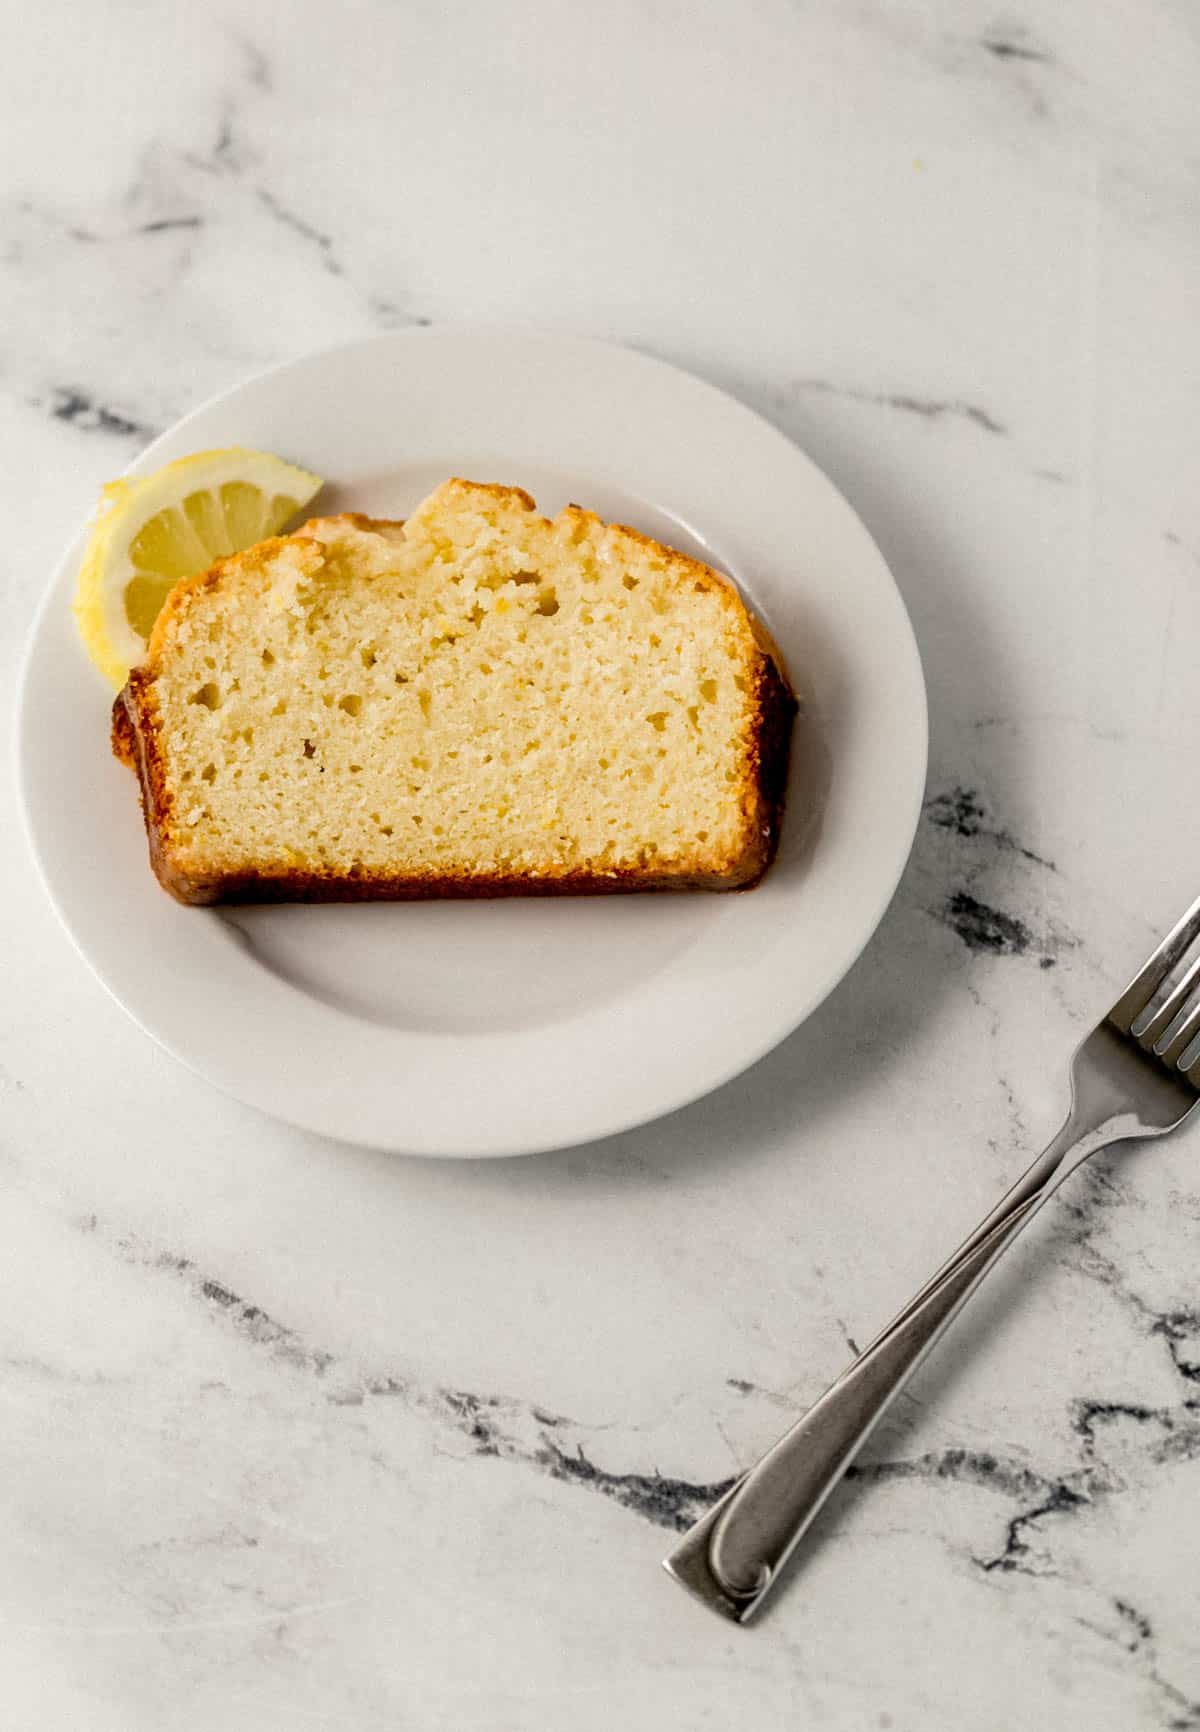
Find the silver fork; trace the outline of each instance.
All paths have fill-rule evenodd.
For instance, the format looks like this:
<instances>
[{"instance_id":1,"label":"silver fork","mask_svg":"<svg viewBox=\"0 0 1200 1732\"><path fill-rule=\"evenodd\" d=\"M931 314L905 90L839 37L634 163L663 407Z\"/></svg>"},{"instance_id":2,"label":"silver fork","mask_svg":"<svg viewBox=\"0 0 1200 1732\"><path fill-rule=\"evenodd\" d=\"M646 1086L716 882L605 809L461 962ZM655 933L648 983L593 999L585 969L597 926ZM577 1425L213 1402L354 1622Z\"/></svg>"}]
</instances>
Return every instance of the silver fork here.
<instances>
[{"instance_id":1,"label":"silver fork","mask_svg":"<svg viewBox=\"0 0 1200 1732\"><path fill-rule=\"evenodd\" d=\"M1200 955L1173 978L1200 932L1200 898L1165 938L1109 1012L1078 1048L1071 1064L1071 1107L1062 1129L969 1238L789 1431L692 1527L663 1563L669 1574L713 1609L738 1624L759 1610L801 1537L881 1416L996 1261L1068 1175L1098 1149L1125 1139L1158 1137L1182 1125L1200 1096Z\"/></svg>"}]
</instances>

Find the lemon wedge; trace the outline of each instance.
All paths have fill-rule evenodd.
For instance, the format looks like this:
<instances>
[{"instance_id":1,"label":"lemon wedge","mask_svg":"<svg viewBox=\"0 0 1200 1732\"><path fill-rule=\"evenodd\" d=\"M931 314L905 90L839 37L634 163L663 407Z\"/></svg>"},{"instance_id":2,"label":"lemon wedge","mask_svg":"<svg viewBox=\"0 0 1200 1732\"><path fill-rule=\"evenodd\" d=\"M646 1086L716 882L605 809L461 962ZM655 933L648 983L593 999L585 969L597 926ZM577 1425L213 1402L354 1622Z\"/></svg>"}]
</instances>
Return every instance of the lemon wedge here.
<instances>
[{"instance_id":1,"label":"lemon wedge","mask_svg":"<svg viewBox=\"0 0 1200 1732\"><path fill-rule=\"evenodd\" d=\"M318 492L322 478L261 451L235 447L204 452L174 461L147 476L108 483L84 553L73 610L89 657L116 688L123 685L131 667L143 660L153 624L170 590L179 580L208 568L215 560L240 551L276 533Z\"/></svg>"}]
</instances>

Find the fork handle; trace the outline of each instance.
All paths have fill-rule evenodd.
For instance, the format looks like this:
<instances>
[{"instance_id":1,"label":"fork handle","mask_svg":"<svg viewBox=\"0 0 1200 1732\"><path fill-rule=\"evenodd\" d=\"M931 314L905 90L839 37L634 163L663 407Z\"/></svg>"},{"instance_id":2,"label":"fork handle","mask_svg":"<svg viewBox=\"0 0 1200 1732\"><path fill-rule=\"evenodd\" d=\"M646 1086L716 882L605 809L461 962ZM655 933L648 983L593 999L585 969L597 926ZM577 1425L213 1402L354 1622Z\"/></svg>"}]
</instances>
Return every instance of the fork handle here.
<instances>
[{"instance_id":1,"label":"fork handle","mask_svg":"<svg viewBox=\"0 0 1200 1732\"><path fill-rule=\"evenodd\" d=\"M664 1563L671 1574L721 1613L740 1623L758 1609L797 1543L879 1419L990 1268L1066 1176L1092 1152L1123 1133L1110 1122L1098 1128L1079 1128L1073 1117L960 1248L790 1430L698 1522Z\"/></svg>"}]
</instances>

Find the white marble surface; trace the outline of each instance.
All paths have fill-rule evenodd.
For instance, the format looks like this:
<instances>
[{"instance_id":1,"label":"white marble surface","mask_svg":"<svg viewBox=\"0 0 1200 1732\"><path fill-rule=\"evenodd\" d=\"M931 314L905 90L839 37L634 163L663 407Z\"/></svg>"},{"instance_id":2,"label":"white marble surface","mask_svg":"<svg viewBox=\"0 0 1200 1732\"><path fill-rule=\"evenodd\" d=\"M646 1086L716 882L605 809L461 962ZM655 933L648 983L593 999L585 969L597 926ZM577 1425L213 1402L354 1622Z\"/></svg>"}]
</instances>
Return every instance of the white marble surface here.
<instances>
[{"instance_id":1,"label":"white marble surface","mask_svg":"<svg viewBox=\"0 0 1200 1732\"><path fill-rule=\"evenodd\" d=\"M97 491L158 427L261 364L409 320L518 319L621 339L681 362L756 404L827 467L878 535L910 603L926 660L934 725L929 804L909 873L868 955L820 1014L751 1075L669 1122L569 1155L476 1167L391 1160L292 1134L219 1097L158 1052L104 995L58 930L17 831L6 756L1 876L0 1723L19 1732L246 1729L887 1728L903 1732L1200 1727L1200 1131L1097 1163L1052 1207L900 1407L814 1534L801 1570L758 1629L737 1632L692 1605L656 1568L672 1531L814 1396L1055 1127L1067 1051L1156 931L1198 887L1200 816L1191 800L1200 702L1194 672L1200 609L1197 29L1183 0L801 4L416 4L42 5L7 34L0 218L0 450L5 530L0 648L10 677L48 569Z\"/></svg>"}]
</instances>

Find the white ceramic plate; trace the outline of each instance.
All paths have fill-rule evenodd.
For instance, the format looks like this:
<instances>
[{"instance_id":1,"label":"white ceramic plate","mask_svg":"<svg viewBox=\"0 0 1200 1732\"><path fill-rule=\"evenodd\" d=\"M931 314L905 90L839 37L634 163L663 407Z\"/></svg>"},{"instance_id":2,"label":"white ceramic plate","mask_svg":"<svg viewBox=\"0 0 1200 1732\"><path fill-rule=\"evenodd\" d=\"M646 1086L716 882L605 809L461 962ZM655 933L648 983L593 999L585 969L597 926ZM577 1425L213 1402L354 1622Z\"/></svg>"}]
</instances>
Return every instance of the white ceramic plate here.
<instances>
[{"instance_id":1,"label":"white ceramic plate","mask_svg":"<svg viewBox=\"0 0 1200 1732\"><path fill-rule=\"evenodd\" d=\"M27 822L47 888L81 952L126 1010L172 1053L231 1094L289 1122L354 1142L427 1155L500 1156L570 1145L628 1128L687 1103L742 1071L800 1023L841 979L881 919L911 846L925 777L928 721L919 658L904 606L878 549L833 485L777 431L726 395L663 363L613 346L534 333L444 328L401 333L313 356L249 381L187 417L144 452L133 474L202 448L243 444L274 451L331 478L319 507L402 515L447 474L524 485L550 513L571 499L641 528L730 572L777 638L807 705L798 729L781 857L753 893L197 911L174 904L151 877L132 779L109 755L109 692L83 656L69 610L81 545L62 560L35 628L21 694L20 753Z\"/></svg>"}]
</instances>

